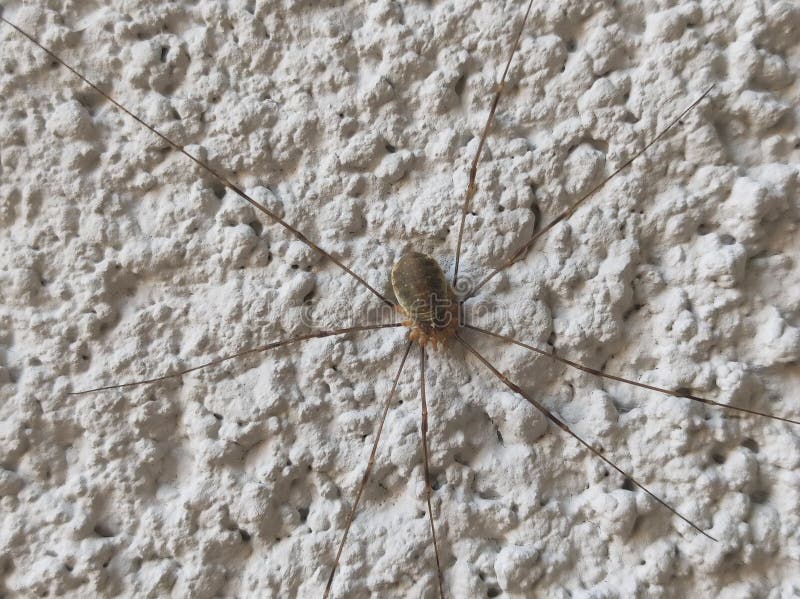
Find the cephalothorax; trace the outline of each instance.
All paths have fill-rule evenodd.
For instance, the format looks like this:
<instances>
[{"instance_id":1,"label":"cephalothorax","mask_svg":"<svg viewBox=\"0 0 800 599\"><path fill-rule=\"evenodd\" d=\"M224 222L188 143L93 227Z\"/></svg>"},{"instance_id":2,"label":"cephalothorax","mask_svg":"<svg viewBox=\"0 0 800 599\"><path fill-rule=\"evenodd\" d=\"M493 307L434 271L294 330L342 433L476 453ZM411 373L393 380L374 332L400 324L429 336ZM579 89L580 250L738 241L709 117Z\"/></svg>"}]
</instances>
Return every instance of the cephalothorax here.
<instances>
[{"instance_id":1,"label":"cephalothorax","mask_svg":"<svg viewBox=\"0 0 800 599\"><path fill-rule=\"evenodd\" d=\"M459 303L438 262L429 256L418 252L407 252L393 267L391 273L391 283L398 302L397 311L407 318L403 325L411 328L409 339L417 342L423 347L429 342L436 348L455 333L459 324L458 311Z\"/></svg>"}]
</instances>

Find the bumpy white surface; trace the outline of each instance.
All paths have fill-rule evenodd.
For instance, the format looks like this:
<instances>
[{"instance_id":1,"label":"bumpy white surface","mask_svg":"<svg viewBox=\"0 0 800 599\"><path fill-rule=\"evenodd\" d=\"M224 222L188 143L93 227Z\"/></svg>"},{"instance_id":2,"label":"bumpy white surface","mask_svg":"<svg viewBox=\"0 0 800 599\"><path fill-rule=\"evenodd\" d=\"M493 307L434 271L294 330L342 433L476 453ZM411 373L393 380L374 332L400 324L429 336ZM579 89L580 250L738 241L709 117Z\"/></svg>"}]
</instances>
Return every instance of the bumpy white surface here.
<instances>
[{"instance_id":1,"label":"bumpy white surface","mask_svg":"<svg viewBox=\"0 0 800 599\"><path fill-rule=\"evenodd\" d=\"M0 44L0 595L7 597L319 597L405 341L400 329L309 342L156 386L70 397L68 391L153 375L308 330L306 314L321 328L363 321L379 303L371 294L209 178L2 24ZM714 81L718 87L683 124L481 293L492 328L617 374L791 417L800 418L799 136L800 7L792 2L713 0L694 2L536 0L479 173L480 186L466 232L465 273L474 280L514 252L539 227L642 145ZM518 2L344 2L326 9L309 2L123 0L104 2L52 0L31 6L5 1L5 13L150 122L221 169L388 294L389 266L407 248L430 252L450 269L468 167L523 6ZM448 597L799 597L800 586L800 430L598 380L472 333L466 334L504 371L652 489L720 540L714 544L678 521L560 432L455 345L430 355L428 375L434 502ZM374 474L348 541L334 588L337 597L436 597L436 579L422 484L418 354L412 352L387 421Z\"/></svg>"}]
</instances>

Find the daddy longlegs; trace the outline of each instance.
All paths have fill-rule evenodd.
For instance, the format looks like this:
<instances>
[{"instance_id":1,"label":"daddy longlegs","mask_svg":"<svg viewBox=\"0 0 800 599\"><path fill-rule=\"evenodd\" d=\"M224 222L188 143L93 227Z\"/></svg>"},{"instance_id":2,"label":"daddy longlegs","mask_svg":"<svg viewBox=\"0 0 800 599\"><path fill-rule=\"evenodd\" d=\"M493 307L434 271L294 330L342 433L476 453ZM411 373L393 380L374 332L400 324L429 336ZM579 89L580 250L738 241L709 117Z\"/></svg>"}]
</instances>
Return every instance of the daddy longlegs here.
<instances>
[{"instance_id":1,"label":"daddy longlegs","mask_svg":"<svg viewBox=\"0 0 800 599\"><path fill-rule=\"evenodd\" d=\"M566 221L598 191L659 141L677 128L684 118L708 98L715 86L710 85L676 116L653 134L606 176L571 201L567 207L548 221L496 266L478 277L476 284L465 287L461 270L462 248L469 240L465 232L477 188L479 164L507 85L509 71L517 54L533 4L531 0L517 20L510 51L493 95L493 99L472 160L458 225L452 272L448 280L435 262L425 263L426 255L405 253L417 257L392 279L394 298L379 289L388 287L359 274L356 266L328 251L246 190L223 168L216 166L146 121L39 41L35 34L0 16L5 25L12 28L119 110L158 137L159 141L192 162L197 171L217 185L222 185L265 217L280 226L290 235L334 265L382 304L399 313L397 321L317 330L244 349L187 368L169 369L146 378L69 391L68 396L82 396L175 380L185 375L248 355L264 353L285 346L290 348L307 340L327 337L335 339L350 333L409 327L409 340L400 354L389 391L382 400L367 463L351 498L344 526L336 529L337 540L330 563L319 564L319 573L324 573L323 598L332 593L348 538L375 466L380 461L379 444L389 410L395 401L404 367L412 358L412 347L418 353L421 444L424 482L424 497L432 550L430 568L435 574L437 595L441 597L450 596L447 571L453 564L448 536L436 526L430 454L426 390L427 347L434 346L441 351L461 346L464 356L475 358L466 366L471 370L484 369L504 387L537 410L553 425L622 477L632 492L636 488L676 518L676 527L684 525L711 544L720 542L711 532L656 493L630 470L619 467L610 457L614 448L605 448L573 430L566 421L524 388L524 383L505 374L476 346L477 339L493 338L602 380L612 381L644 389L656 397L670 396L731 412L743 418L761 417L798 425L800 421L754 409L721 403L676 386L669 388L643 382L562 356L553 349L538 347L522 339L480 326L469 320L469 301L497 276L524 259L547 234ZM447 300L443 320L437 306L441 299ZM409 301L402 301L404 285L409 287Z\"/></svg>"}]
</instances>

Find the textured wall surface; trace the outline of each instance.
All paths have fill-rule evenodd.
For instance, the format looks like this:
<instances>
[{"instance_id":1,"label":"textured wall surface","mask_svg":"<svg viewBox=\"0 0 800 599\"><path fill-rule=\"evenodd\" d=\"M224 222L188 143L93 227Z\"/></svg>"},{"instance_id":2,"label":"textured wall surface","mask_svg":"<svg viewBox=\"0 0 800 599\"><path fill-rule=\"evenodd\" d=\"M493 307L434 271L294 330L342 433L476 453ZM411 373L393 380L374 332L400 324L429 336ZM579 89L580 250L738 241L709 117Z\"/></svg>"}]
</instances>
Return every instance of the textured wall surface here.
<instances>
[{"instance_id":1,"label":"textured wall surface","mask_svg":"<svg viewBox=\"0 0 800 599\"><path fill-rule=\"evenodd\" d=\"M391 329L304 342L158 384L75 396L67 392L162 374L231 352L317 329L367 322L381 302L103 99L6 25L0 24L0 594L4 597L320 597L405 344L403 329ZM470 304L485 326L608 372L795 419L800 418L800 175L800 7L793 1L536 0L478 174L479 189L466 228L463 262L467 285L513 254L531 235L642 146L714 82L716 88L675 130L535 246L526 259L492 280ZM365 2L238 1L50 0L28 4L10 0L2 12L179 143L228 173L256 197L389 295L389 267L407 249L429 252L451 273L459 214L471 159L524 6L516 1ZM617 463L719 541L713 543L673 516L511 393L457 343L429 353L427 379L435 515L448 597L800 597L800 427L705 406L604 380L471 331L463 334L511 378ZM377 461L335 579L336 597L438 597L421 463L419 351L409 356L386 422Z\"/></svg>"}]
</instances>

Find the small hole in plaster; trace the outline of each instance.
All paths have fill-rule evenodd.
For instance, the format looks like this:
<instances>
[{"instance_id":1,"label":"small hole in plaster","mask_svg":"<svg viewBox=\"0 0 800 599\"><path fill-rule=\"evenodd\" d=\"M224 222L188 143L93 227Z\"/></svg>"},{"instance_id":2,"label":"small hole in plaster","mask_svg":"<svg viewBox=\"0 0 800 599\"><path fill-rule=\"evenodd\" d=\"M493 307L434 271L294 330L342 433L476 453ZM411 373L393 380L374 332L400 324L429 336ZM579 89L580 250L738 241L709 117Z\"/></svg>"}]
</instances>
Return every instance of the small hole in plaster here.
<instances>
[{"instance_id":1,"label":"small hole in plaster","mask_svg":"<svg viewBox=\"0 0 800 599\"><path fill-rule=\"evenodd\" d=\"M224 196L226 192L226 187L221 184L212 184L212 188L213 192L217 198L221 200Z\"/></svg>"},{"instance_id":2,"label":"small hole in plaster","mask_svg":"<svg viewBox=\"0 0 800 599\"><path fill-rule=\"evenodd\" d=\"M455 92L459 97L463 95L465 87L466 77L467 76L463 75L456 81L454 88Z\"/></svg>"},{"instance_id":3,"label":"small hole in plaster","mask_svg":"<svg viewBox=\"0 0 800 599\"><path fill-rule=\"evenodd\" d=\"M115 536L115 533L107 525L98 522L94 527L93 531L97 536L105 538L110 538Z\"/></svg>"},{"instance_id":4,"label":"small hole in plaster","mask_svg":"<svg viewBox=\"0 0 800 599\"><path fill-rule=\"evenodd\" d=\"M759 453L759 446L757 442L753 439L748 437L741 442L741 446L746 448L755 453Z\"/></svg>"}]
</instances>

